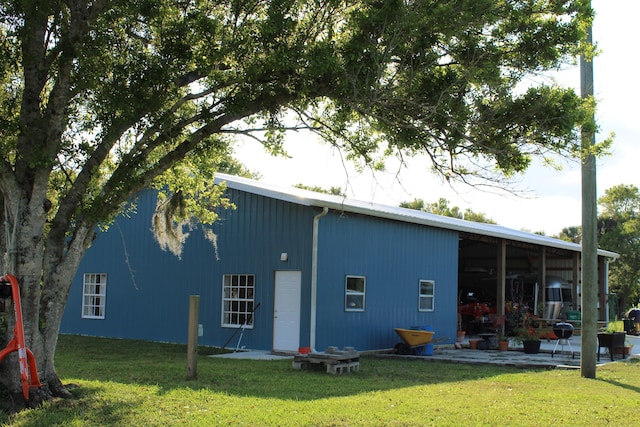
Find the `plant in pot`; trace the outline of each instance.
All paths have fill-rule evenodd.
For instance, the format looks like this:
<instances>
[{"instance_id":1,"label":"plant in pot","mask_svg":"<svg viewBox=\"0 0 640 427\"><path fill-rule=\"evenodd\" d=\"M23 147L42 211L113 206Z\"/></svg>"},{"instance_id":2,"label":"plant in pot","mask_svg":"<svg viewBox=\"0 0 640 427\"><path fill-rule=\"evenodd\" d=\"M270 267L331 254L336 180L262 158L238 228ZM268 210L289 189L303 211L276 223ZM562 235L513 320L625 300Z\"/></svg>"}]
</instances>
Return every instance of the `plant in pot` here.
<instances>
[{"instance_id":1,"label":"plant in pot","mask_svg":"<svg viewBox=\"0 0 640 427\"><path fill-rule=\"evenodd\" d=\"M629 355L631 354L631 350L633 346L633 344L629 342L631 341L625 340L624 355Z\"/></svg>"},{"instance_id":2,"label":"plant in pot","mask_svg":"<svg viewBox=\"0 0 640 427\"><path fill-rule=\"evenodd\" d=\"M504 351L508 350L509 340L507 336L504 332L503 330L498 330L496 337L497 339L498 344L498 348L500 351Z\"/></svg>"},{"instance_id":3,"label":"plant in pot","mask_svg":"<svg viewBox=\"0 0 640 427\"><path fill-rule=\"evenodd\" d=\"M540 335L536 328L537 326L537 320L535 316L530 313L525 314L521 327L516 329L515 342L518 343L522 343L525 353L530 354L534 354L539 353L541 344Z\"/></svg>"},{"instance_id":4,"label":"plant in pot","mask_svg":"<svg viewBox=\"0 0 640 427\"><path fill-rule=\"evenodd\" d=\"M623 347L614 347L613 352L614 350L614 354L622 354L625 356L629 356L631 353L631 349L633 346L630 341L625 339Z\"/></svg>"},{"instance_id":5,"label":"plant in pot","mask_svg":"<svg viewBox=\"0 0 640 427\"><path fill-rule=\"evenodd\" d=\"M621 349L624 356L629 356L631 353L632 344L627 340L625 340L624 347Z\"/></svg>"},{"instance_id":6,"label":"plant in pot","mask_svg":"<svg viewBox=\"0 0 640 427\"><path fill-rule=\"evenodd\" d=\"M613 361L613 355L622 353L624 359L623 347L625 347L625 341L626 333L618 330L618 326L613 322L610 323L605 330L598 332L597 336L598 340L598 361L600 354L600 348L607 348L609 352L611 360Z\"/></svg>"},{"instance_id":7,"label":"plant in pot","mask_svg":"<svg viewBox=\"0 0 640 427\"><path fill-rule=\"evenodd\" d=\"M540 349L541 342L539 334L535 330L534 328L518 328L516 331L515 342L523 345L524 352L528 354L534 354L539 353Z\"/></svg>"}]
</instances>

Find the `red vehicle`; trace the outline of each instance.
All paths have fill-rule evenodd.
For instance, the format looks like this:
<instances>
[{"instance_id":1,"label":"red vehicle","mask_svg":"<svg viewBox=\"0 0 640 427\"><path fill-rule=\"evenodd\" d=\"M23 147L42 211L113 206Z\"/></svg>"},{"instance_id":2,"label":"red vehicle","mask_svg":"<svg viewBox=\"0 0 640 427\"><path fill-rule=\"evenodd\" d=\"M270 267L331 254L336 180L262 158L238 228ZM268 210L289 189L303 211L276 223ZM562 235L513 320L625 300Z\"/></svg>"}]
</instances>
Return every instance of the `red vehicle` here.
<instances>
[{"instance_id":1,"label":"red vehicle","mask_svg":"<svg viewBox=\"0 0 640 427\"><path fill-rule=\"evenodd\" d=\"M458 313L462 316L471 319L479 319L490 313L496 313L495 304L495 298L487 294L482 289L462 288L459 294L459 300Z\"/></svg>"}]
</instances>

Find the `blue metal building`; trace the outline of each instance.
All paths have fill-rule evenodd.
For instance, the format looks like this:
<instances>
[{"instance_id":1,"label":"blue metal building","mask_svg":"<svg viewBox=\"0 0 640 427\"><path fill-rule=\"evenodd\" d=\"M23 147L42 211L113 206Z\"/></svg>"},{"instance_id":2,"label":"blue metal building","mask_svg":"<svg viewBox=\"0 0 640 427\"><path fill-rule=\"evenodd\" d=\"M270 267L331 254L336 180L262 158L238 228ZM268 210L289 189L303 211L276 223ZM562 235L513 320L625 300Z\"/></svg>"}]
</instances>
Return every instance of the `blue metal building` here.
<instances>
[{"instance_id":1,"label":"blue metal building","mask_svg":"<svg viewBox=\"0 0 640 427\"><path fill-rule=\"evenodd\" d=\"M383 206L297 189L283 189L242 178L220 175L217 180L226 182L228 195L237 209L219 211L220 219L210 228L213 233L205 236L201 227L191 230L180 258L161 249L151 233L151 223L156 204L154 191L141 194L136 215L119 217L107 232L100 235L83 259L71 289L60 332L64 333L185 343L187 339L189 295L200 295L199 344L281 351L297 351L301 346L321 350L329 346L354 347L361 351L392 348L398 340L393 327L432 326L437 337L453 343L456 334L459 279L466 270L487 262L488 248L504 258L503 268L516 269L524 251L539 255L538 269L570 270L576 284L575 262L580 246L489 224L478 224L412 210ZM606 262L616 254L601 251L602 271L606 271ZM501 241L512 250L500 252ZM242 328L242 342L236 330Z\"/></svg>"}]
</instances>

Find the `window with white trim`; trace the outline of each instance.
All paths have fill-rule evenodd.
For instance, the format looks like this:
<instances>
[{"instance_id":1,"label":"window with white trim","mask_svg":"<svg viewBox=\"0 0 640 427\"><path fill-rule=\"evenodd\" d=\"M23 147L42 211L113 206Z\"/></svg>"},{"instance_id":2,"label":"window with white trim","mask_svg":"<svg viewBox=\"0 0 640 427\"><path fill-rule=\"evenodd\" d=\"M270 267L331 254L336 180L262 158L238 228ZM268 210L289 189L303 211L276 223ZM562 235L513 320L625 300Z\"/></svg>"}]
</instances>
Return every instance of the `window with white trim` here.
<instances>
[{"instance_id":1,"label":"window with white trim","mask_svg":"<svg viewBox=\"0 0 640 427\"><path fill-rule=\"evenodd\" d=\"M228 274L223 276L222 297L222 327L238 327L246 324L246 327L253 328L253 315L255 287L255 275L245 274Z\"/></svg>"},{"instance_id":2,"label":"window with white trim","mask_svg":"<svg viewBox=\"0 0 640 427\"><path fill-rule=\"evenodd\" d=\"M82 318L95 319L105 319L106 292L107 278L107 273L84 273L83 279Z\"/></svg>"},{"instance_id":3,"label":"window with white trim","mask_svg":"<svg viewBox=\"0 0 640 427\"><path fill-rule=\"evenodd\" d=\"M419 280L419 311L434 311L435 281L431 280Z\"/></svg>"},{"instance_id":4,"label":"window with white trim","mask_svg":"<svg viewBox=\"0 0 640 427\"><path fill-rule=\"evenodd\" d=\"M365 306L366 277L363 276L346 276L345 293L345 311L365 311Z\"/></svg>"}]
</instances>

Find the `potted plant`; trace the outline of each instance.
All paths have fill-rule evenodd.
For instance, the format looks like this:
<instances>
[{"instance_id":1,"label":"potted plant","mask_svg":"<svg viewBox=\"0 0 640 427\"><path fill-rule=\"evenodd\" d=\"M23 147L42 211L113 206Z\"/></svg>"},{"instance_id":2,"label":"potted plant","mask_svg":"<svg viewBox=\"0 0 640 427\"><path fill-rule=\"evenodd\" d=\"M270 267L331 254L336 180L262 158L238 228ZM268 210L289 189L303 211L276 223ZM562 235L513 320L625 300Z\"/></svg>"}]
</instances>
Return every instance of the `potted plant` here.
<instances>
[{"instance_id":1,"label":"potted plant","mask_svg":"<svg viewBox=\"0 0 640 427\"><path fill-rule=\"evenodd\" d=\"M540 349L541 342L539 334L535 330L534 328L518 328L516 331L515 342L523 345L524 352L528 354L534 354L539 353Z\"/></svg>"},{"instance_id":2,"label":"potted plant","mask_svg":"<svg viewBox=\"0 0 640 427\"><path fill-rule=\"evenodd\" d=\"M612 362L613 360L613 355L617 353L622 354L624 359L623 347L625 347L626 333L619 330L618 326L616 322L610 322L605 329L597 334L598 340L598 361L600 354L600 349L604 347L608 349Z\"/></svg>"},{"instance_id":3,"label":"potted plant","mask_svg":"<svg viewBox=\"0 0 640 427\"><path fill-rule=\"evenodd\" d=\"M623 356L629 356L631 353L631 349L633 345L629 341L625 339L624 344L624 346L622 347L617 346L613 348L614 352L614 354L623 354Z\"/></svg>"},{"instance_id":4,"label":"potted plant","mask_svg":"<svg viewBox=\"0 0 640 427\"><path fill-rule=\"evenodd\" d=\"M507 335L501 330L499 330L496 336L498 344L498 348L500 351L504 351L508 350L509 341Z\"/></svg>"},{"instance_id":5,"label":"potted plant","mask_svg":"<svg viewBox=\"0 0 640 427\"><path fill-rule=\"evenodd\" d=\"M626 356L631 355L631 350L633 346L628 340L625 340L624 355Z\"/></svg>"},{"instance_id":6,"label":"potted plant","mask_svg":"<svg viewBox=\"0 0 640 427\"><path fill-rule=\"evenodd\" d=\"M540 335L536 328L537 324L537 320L535 316L527 312L524 317L520 328L517 328L515 338L516 343L522 343L525 353L530 354L534 354L539 353L541 344Z\"/></svg>"},{"instance_id":7,"label":"potted plant","mask_svg":"<svg viewBox=\"0 0 640 427\"><path fill-rule=\"evenodd\" d=\"M480 338L470 338L468 341L470 349L475 350L479 349L479 343L483 342L484 340ZM485 350L488 348L484 347L481 349Z\"/></svg>"}]
</instances>

